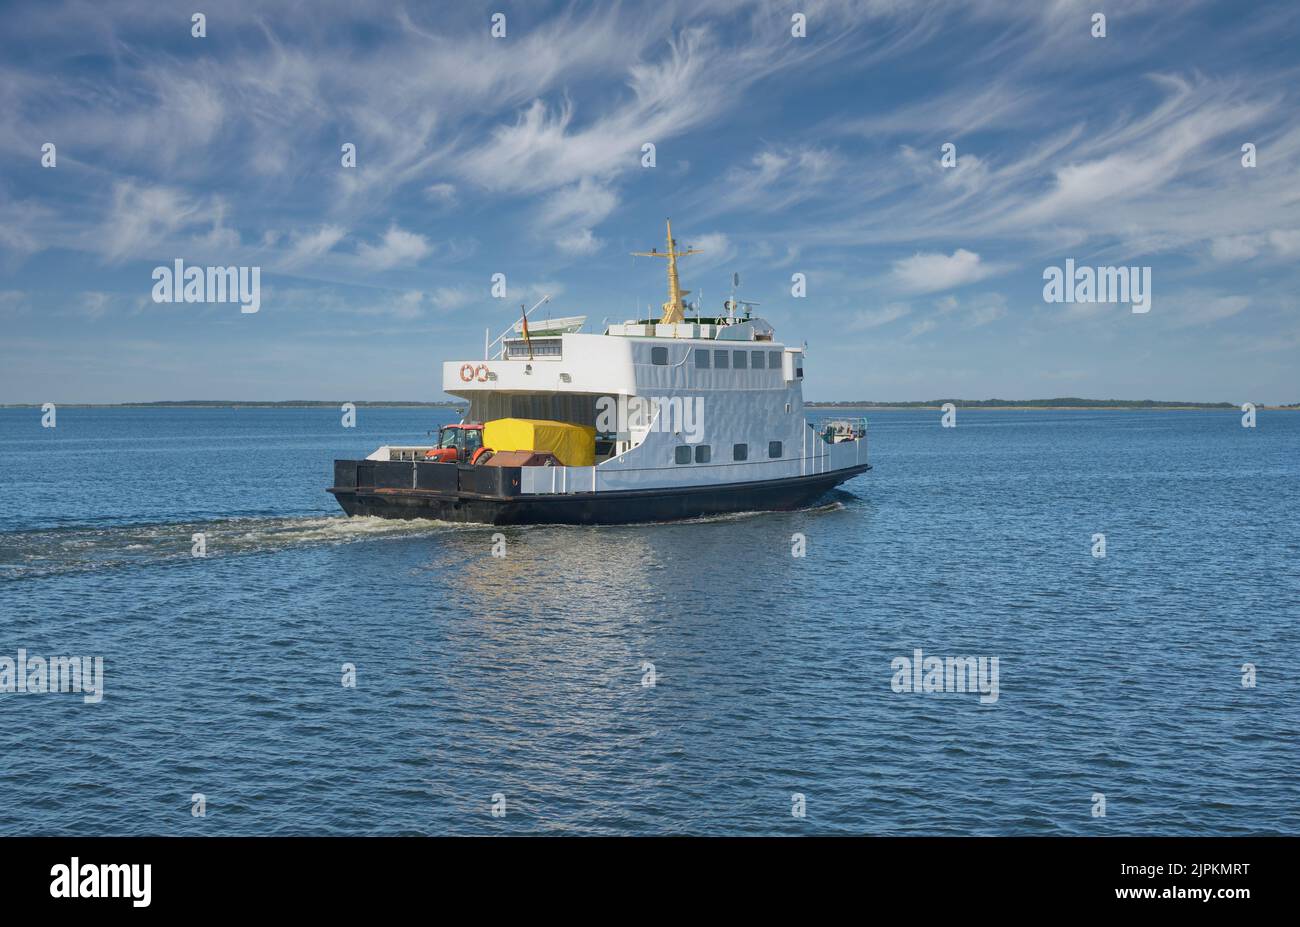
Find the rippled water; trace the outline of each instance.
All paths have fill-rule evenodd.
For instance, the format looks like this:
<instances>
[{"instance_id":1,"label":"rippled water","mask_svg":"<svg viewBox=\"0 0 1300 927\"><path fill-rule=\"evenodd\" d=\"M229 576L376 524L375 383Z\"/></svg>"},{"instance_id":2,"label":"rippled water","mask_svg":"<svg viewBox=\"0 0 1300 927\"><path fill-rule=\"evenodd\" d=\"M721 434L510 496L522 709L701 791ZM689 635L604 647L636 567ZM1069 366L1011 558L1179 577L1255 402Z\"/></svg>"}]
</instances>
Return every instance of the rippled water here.
<instances>
[{"instance_id":1,"label":"rippled water","mask_svg":"<svg viewBox=\"0 0 1300 927\"><path fill-rule=\"evenodd\" d=\"M810 510L641 527L503 529L343 518L326 492L333 456L360 456L384 441L418 441L450 412L360 409L358 429L342 429L336 410L59 410L57 429L41 429L38 410L0 410L0 655L102 655L106 696L96 705L73 693L0 694L0 833L706 833L1087 834L1300 832L1300 695L1297 691L1300 413L1261 412L1257 430L1242 429L1238 413L964 412L951 430L932 412L871 412L872 470ZM999 699L990 705L970 693L894 693L891 660L920 648L928 655L999 657ZM357 687L341 686L343 663L357 666ZM205 534L208 557L191 557L194 533ZM507 557L491 557L494 530L505 536ZM1257 666L1257 686L1242 687L1242 664ZM792 817L792 793L805 795L807 817ZM806 536L807 557L790 556L795 533ZM1090 554L1096 532L1106 534L1107 557ZM193 794L206 796L206 818L191 815ZM1106 817L1093 817L1094 792L1106 795ZM496 793L505 796L506 817L490 814Z\"/></svg>"}]
</instances>

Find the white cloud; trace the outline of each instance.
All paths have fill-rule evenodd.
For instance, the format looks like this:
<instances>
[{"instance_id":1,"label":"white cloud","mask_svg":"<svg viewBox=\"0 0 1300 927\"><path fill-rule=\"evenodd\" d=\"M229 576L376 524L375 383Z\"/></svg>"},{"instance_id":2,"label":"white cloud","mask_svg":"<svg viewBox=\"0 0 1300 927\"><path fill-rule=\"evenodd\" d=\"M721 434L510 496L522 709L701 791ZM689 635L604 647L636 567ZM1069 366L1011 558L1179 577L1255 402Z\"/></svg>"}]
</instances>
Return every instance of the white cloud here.
<instances>
[{"instance_id":1,"label":"white cloud","mask_svg":"<svg viewBox=\"0 0 1300 927\"><path fill-rule=\"evenodd\" d=\"M1211 256L1217 261L1228 263L1248 261L1268 252L1277 258L1288 259L1300 255L1300 230L1286 229L1275 229L1266 233L1248 234L1221 237L1211 240Z\"/></svg>"},{"instance_id":2,"label":"white cloud","mask_svg":"<svg viewBox=\"0 0 1300 927\"><path fill-rule=\"evenodd\" d=\"M570 256L580 256L593 254L600 249L602 242L595 237L591 229L583 228L562 234L554 239L554 243L557 249Z\"/></svg>"},{"instance_id":3,"label":"white cloud","mask_svg":"<svg viewBox=\"0 0 1300 927\"><path fill-rule=\"evenodd\" d=\"M726 234L719 232L710 232L684 239L679 239L679 247L688 247L700 250L702 254L688 258L690 263L682 266L700 269L730 264L737 258L738 249Z\"/></svg>"},{"instance_id":4,"label":"white cloud","mask_svg":"<svg viewBox=\"0 0 1300 927\"><path fill-rule=\"evenodd\" d=\"M535 227L539 235L552 239L559 250L569 255L584 255L594 253L603 244L594 234L593 228L607 217L618 206L618 198L614 191L586 176L575 184L557 191L545 199L538 211Z\"/></svg>"},{"instance_id":5,"label":"white cloud","mask_svg":"<svg viewBox=\"0 0 1300 927\"><path fill-rule=\"evenodd\" d=\"M436 183L426 187L424 193L429 200L441 206L454 206L458 200L456 187L449 183Z\"/></svg>"},{"instance_id":6,"label":"white cloud","mask_svg":"<svg viewBox=\"0 0 1300 927\"><path fill-rule=\"evenodd\" d=\"M911 311L909 305L898 303L892 303L875 310L863 310L856 313L849 323L849 328L856 331L871 329L885 325L907 316Z\"/></svg>"},{"instance_id":7,"label":"white cloud","mask_svg":"<svg viewBox=\"0 0 1300 927\"><path fill-rule=\"evenodd\" d=\"M1216 238L1211 243L1211 254L1216 261L1230 262L1245 261L1253 258L1258 255L1263 240L1261 236L1249 235Z\"/></svg>"},{"instance_id":8,"label":"white cloud","mask_svg":"<svg viewBox=\"0 0 1300 927\"><path fill-rule=\"evenodd\" d=\"M80 294L79 303L76 307L77 312L92 320L101 317L109 308L113 300L111 294L100 291L88 291Z\"/></svg>"},{"instance_id":9,"label":"white cloud","mask_svg":"<svg viewBox=\"0 0 1300 927\"><path fill-rule=\"evenodd\" d=\"M780 148L768 148L755 154L747 166L730 168L724 175L719 196L711 197L705 204L709 214L728 210L763 211L778 211L813 196L840 178L845 162L843 157L828 148L812 146L788 146Z\"/></svg>"},{"instance_id":10,"label":"white cloud","mask_svg":"<svg viewBox=\"0 0 1300 927\"><path fill-rule=\"evenodd\" d=\"M432 248L425 236L401 229L394 224L384 234L379 244L361 243L357 252L363 263L377 269L388 269L399 265L415 263L431 252Z\"/></svg>"},{"instance_id":11,"label":"white cloud","mask_svg":"<svg viewBox=\"0 0 1300 927\"><path fill-rule=\"evenodd\" d=\"M1293 257L1300 256L1300 230L1283 230L1279 229L1269 233L1269 241L1280 257Z\"/></svg>"},{"instance_id":12,"label":"white cloud","mask_svg":"<svg viewBox=\"0 0 1300 927\"><path fill-rule=\"evenodd\" d=\"M418 318L424 314L425 293L414 289L397 293L386 298L378 303L366 305L356 310L356 314L368 316L383 316L407 320Z\"/></svg>"},{"instance_id":13,"label":"white cloud","mask_svg":"<svg viewBox=\"0 0 1300 927\"><path fill-rule=\"evenodd\" d=\"M463 286L455 287L446 286L436 288L429 296L431 304L438 310L453 310L461 308L484 296L485 291Z\"/></svg>"},{"instance_id":14,"label":"white cloud","mask_svg":"<svg viewBox=\"0 0 1300 927\"><path fill-rule=\"evenodd\" d=\"M1217 295L1200 292L1190 292L1171 297L1168 302L1170 306L1168 319L1177 327L1187 327L1211 324L1238 315L1250 305L1250 298L1238 295Z\"/></svg>"},{"instance_id":15,"label":"white cloud","mask_svg":"<svg viewBox=\"0 0 1300 927\"><path fill-rule=\"evenodd\" d=\"M967 314L967 326L972 327L981 327L1007 316L1007 307L1005 297L997 293L991 293L978 298L970 308Z\"/></svg>"},{"instance_id":16,"label":"white cloud","mask_svg":"<svg viewBox=\"0 0 1300 927\"><path fill-rule=\"evenodd\" d=\"M158 245L162 239L201 220L204 213L198 201L175 189L163 186L147 186L131 181L121 181L113 187L111 206L100 236L100 247L105 257L111 261L133 256Z\"/></svg>"},{"instance_id":17,"label":"white cloud","mask_svg":"<svg viewBox=\"0 0 1300 927\"><path fill-rule=\"evenodd\" d=\"M346 234L346 230L340 226L327 224L313 231L304 233L294 233L291 237L291 244L281 264L286 267L297 267L315 260L328 253Z\"/></svg>"},{"instance_id":18,"label":"white cloud","mask_svg":"<svg viewBox=\"0 0 1300 927\"><path fill-rule=\"evenodd\" d=\"M893 276L902 289L912 292L932 292L950 289L966 285L988 277L1000 269L983 264L979 255L960 247L951 256L940 253L919 253L893 263Z\"/></svg>"},{"instance_id":19,"label":"white cloud","mask_svg":"<svg viewBox=\"0 0 1300 927\"><path fill-rule=\"evenodd\" d=\"M239 231L226 225L228 206L224 198L216 196L196 196L169 186L144 184L129 180L114 184L106 218L98 230L88 237L108 262L141 257L157 260L178 257L186 251L191 259L201 259L214 254L223 262L231 260L241 244Z\"/></svg>"}]
</instances>

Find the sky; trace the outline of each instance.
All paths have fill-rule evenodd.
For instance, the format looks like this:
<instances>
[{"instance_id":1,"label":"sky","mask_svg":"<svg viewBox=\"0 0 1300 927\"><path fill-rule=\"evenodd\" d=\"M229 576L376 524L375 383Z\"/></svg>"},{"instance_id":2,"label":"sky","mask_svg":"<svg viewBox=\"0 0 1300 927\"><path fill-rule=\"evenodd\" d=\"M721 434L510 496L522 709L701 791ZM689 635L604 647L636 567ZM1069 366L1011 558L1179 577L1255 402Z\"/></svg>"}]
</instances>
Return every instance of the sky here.
<instances>
[{"instance_id":1,"label":"sky","mask_svg":"<svg viewBox=\"0 0 1300 927\"><path fill-rule=\"evenodd\" d=\"M807 345L805 397L816 401L1064 397L1287 403L1300 401L1300 22L1291 3L833 0L555 3L243 2L203 3L205 36L194 36L191 3L58 1L0 3L0 403L319 399L323 400L441 400L441 361L482 358L485 328L495 336L544 294L552 297L533 317L588 315L591 329L656 310L665 297L664 263L629 254L663 245L666 216L679 242L703 251L681 261L682 282L708 313L718 313L734 273L782 342ZM155 268L185 265L260 268L260 310L247 314L232 302L155 302ZM1118 302L1046 302L1044 272L1066 264L1150 268L1150 311ZM494 274L505 274L505 299L491 295ZM504 36L493 36L493 14L504 14Z\"/></svg>"}]
</instances>

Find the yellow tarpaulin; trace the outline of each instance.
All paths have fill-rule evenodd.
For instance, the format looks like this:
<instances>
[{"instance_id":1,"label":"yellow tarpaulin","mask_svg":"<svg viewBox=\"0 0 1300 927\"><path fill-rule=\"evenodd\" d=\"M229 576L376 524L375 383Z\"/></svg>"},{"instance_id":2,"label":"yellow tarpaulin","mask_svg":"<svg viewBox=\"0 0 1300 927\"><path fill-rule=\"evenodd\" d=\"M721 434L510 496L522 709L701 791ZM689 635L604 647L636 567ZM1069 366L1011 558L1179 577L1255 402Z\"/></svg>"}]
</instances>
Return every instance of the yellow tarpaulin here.
<instances>
[{"instance_id":1,"label":"yellow tarpaulin","mask_svg":"<svg viewBox=\"0 0 1300 927\"><path fill-rule=\"evenodd\" d=\"M564 466L590 466L594 464L595 428L556 421L506 418L485 422L483 434L483 445L495 451L529 450L552 453Z\"/></svg>"}]
</instances>

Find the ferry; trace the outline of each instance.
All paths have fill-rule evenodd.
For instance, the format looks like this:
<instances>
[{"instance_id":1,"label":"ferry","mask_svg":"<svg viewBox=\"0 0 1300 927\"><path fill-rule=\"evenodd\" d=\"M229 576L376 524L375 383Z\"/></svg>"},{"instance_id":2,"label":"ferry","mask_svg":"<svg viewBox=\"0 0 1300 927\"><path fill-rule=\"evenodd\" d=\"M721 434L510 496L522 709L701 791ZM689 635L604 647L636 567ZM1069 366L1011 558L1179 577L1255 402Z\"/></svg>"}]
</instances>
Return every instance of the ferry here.
<instances>
[{"instance_id":1,"label":"ferry","mask_svg":"<svg viewBox=\"0 0 1300 927\"><path fill-rule=\"evenodd\" d=\"M866 421L860 418L807 422L802 395L805 349L776 340L774 328L735 295L738 276L719 316L702 317L679 284L678 259L699 251L678 248L668 221L666 250L634 253L667 260L668 296L660 317L609 324L602 333L584 333L584 315L531 323L528 316L550 298L546 296L493 342L487 332L483 359L446 360L441 370L444 391L468 403L462 421L442 428L434 445L383 445L363 460L335 460L332 493L348 515L509 525L526 523L611 524L675 520L746 511L791 510L811 505L838 485L869 470Z\"/></svg>"}]
</instances>

